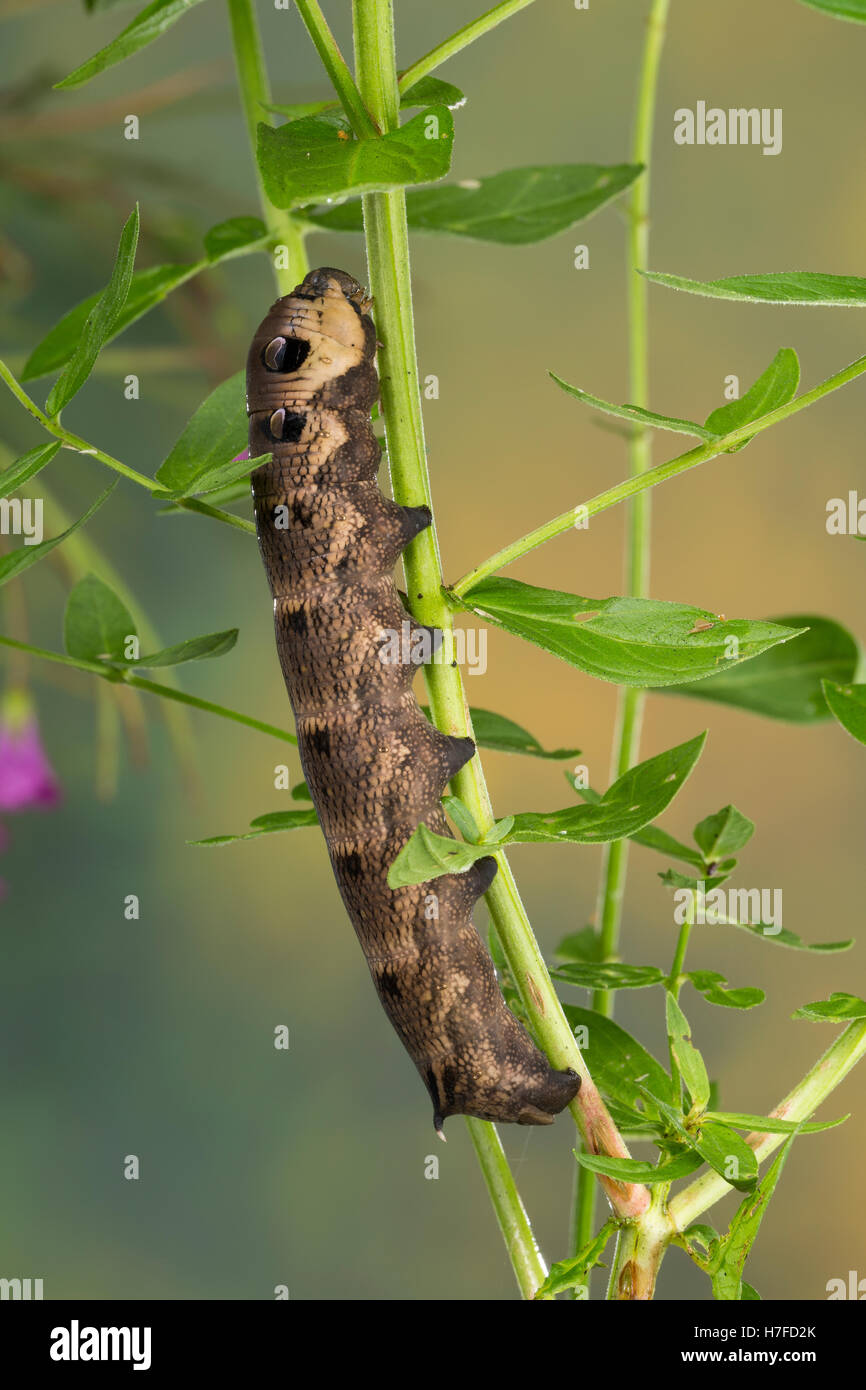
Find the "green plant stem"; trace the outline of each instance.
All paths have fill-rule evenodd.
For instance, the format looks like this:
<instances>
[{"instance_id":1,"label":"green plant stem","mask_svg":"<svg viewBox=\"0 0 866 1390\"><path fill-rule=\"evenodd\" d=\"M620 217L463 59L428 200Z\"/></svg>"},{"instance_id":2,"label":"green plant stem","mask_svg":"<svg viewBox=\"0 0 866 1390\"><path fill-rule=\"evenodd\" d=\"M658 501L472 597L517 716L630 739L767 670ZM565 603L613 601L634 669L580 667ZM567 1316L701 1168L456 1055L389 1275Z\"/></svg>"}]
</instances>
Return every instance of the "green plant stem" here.
<instances>
[{"instance_id":1,"label":"green plant stem","mask_svg":"<svg viewBox=\"0 0 866 1390\"><path fill-rule=\"evenodd\" d=\"M808 1120L822 1103L866 1054L866 1020L858 1020L848 1025L799 1084L769 1113L773 1117L796 1122ZM694 1181L676 1195L669 1204L669 1214L674 1230L682 1232L704 1212L732 1190L719 1174L710 1172ZM785 1135L755 1133L748 1135L746 1141L754 1150L760 1162L773 1153L785 1140Z\"/></svg>"},{"instance_id":2,"label":"green plant stem","mask_svg":"<svg viewBox=\"0 0 866 1390\"><path fill-rule=\"evenodd\" d=\"M286 246L286 265L274 263L279 292L287 295L309 270L302 229L289 213L274 206L267 197L257 163L257 129L259 122L274 123L268 108L271 103L271 94L253 0L227 0L241 101L247 127L262 214L274 247Z\"/></svg>"},{"instance_id":3,"label":"green plant stem","mask_svg":"<svg viewBox=\"0 0 866 1390\"><path fill-rule=\"evenodd\" d=\"M648 282L638 273L648 265L651 155L658 76L670 0L653 0L647 22L639 82L631 161L644 169L632 186L628 199L627 273L629 400L646 409L649 404ZM617 959L629 855L629 839L622 839L603 846L596 914L599 962ZM636 493L628 506L625 593L638 598L648 597L651 548L650 493ZM624 775L638 759L646 696L643 690L633 687L620 687L611 762L611 782ZM596 1186L589 1171L578 1165L575 1178L571 1253L576 1254L591 1239L595 1221ZM629 449L631 478L641 478L652 465L652 432L645 428L632 433ZM614 996L610 990L595 990L592 1007L605 1016L613 1016Z\"/></svg>"},{"instance_id":4,"label":"green plant stem","mask_svg":"<svg viewBox=\"0 0 866 1390\"><path fill-rule=\"evenodd\" d=\"M364 195L363 206L371 291L375 297L377 330L382 341L379 357L380 384L393 493L399 504L431 506L414 339L405 198L402 190ZM537 1037L555 1066L578 1069L584 1081L572 1110L594 1151L624 1156L627 1152L590 1077L561 1008L532 932L507 860L500 855L500 869L486 898L507 959ZM353 0L356 70L363 99L384 132L397 128L399 101L394 53L393 16L390 0ZM429 527L403 552L409 608L418 622L450 632L453 619L442 592L442 574L435 525ZM459 668L446 664L425 667L432 712L437 728L462 737L472 732ZM468 804L481 831L491 828L494 818L478 755L451 782L459 796ZM647 1189L630 1184L607 1183L608 1197L620 1215L633 1215L649 1203ZM494 1149L494 1132L485 1125L475 1131L475 1146L486 1141ZM511 1263L528 1256L510 1248Z\"/></svg>"},{"instance_id":5,"label":"green plant stem","mask_svg":"<svg viewBox=\"0 0 866 1390\"><path fill-rule=\"evenodd\" d=\"M39 647L0 635L0 645L65 666L93 674L114 684L120 684L153 693L166 699L180 703L211 713L293 744L297 742L296 736L286 730L231 709L189 694L179 689L169 687L115 668L107 668L104 663L78 658Z\"/></svg>"},{"instance_id":6,"label":"green plant stem","mask_svg":"<svg viewBox=\"0 0 866 1390\"><path fill-rule=\"evenodd\" d=\"M498 1134L494 1126L475 1119L467 1119L467 1126L507 1250L511 1253L511 1262L522 1296L529 1301L546 1278L547 1268L536 1243L530 1222L510 1169Z\"/></svg>"},{"instance_id":7,"label":"green plant stem","mask_svg":"<svg viewBox=\"0 0 866 1390\"><path fill-rule=\"evenodd\" d=\"M502 2L458 30L405 70L399 78L399 92L406 92L418 81L467 46L522 9L526 8L534 0L502 0Z\"/></svg>"},{"instance_id":8,"label":"green plant stem","mask_svg":"<svg viewBox=\"0 0 866 1390\"><path fill-rule=\"evenodd\" d=\"M664 463L659 464L640 475L631 477L582 504L563 513L508 545L462 577L448 591L457 600L473 587L551 539L573 528L576 521L595 515L712 459L798 413L866 372L866 356L862 356L805 393L754 421L743 425L716 440L701 445Z\"/></svg>"},{"instance_id":9,"label":"green plant stem","mask_svg":"<svg viewBox=\"0 0 866 1390\"><path fill-rule=\"evenodd\" d=\"M295 0L296 6L355 133L361 138L374 137L382 133L365 105L351 72L343 57L317 0Z\"/></svg>"}]
</instances>

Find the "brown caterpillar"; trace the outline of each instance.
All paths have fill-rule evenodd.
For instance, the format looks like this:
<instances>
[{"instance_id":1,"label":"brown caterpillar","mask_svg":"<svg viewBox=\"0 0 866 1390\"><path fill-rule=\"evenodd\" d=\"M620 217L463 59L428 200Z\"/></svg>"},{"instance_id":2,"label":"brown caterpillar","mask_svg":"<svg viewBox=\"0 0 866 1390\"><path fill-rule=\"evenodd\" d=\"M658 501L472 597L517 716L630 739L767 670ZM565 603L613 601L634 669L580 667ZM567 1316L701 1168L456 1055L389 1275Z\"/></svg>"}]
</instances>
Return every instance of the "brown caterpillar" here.
<instances>
[{"instance_id":1,"label":"brown caterpillar","mask_svg":"<svg viewBox=\"0 0 866 1390\"><path fill-rule=\"evenodd\" d=\"M301 763L327 842L332 868L385 1010L429 1089L438 1133L446 1116L462 1113L493 1121L546 1124L572 1100L581 1084L577 1073L553 1069L502 1000L491 959L471 921L471 908L496 875L495 859L483 858L468 872L393 891L387 885L388 867L421 821L438 834L450 834L439 800L449 780L475 753L473 740L443 735L422 714L411 689L416 666L381 660L386 632L400 632L406 617L391 574L402 549L432 520L427 507L402 507L382 495L376 481L381 449L370 425L370 409L377 397L376 334L363 288L347 273L327 268L310 272L292 294L277 301L255 333L248 357L247 382L251 458L272 450L272 460L252 473L257 532L274 603L277 648L296 721Z\"/></svg>"}]
</instances>

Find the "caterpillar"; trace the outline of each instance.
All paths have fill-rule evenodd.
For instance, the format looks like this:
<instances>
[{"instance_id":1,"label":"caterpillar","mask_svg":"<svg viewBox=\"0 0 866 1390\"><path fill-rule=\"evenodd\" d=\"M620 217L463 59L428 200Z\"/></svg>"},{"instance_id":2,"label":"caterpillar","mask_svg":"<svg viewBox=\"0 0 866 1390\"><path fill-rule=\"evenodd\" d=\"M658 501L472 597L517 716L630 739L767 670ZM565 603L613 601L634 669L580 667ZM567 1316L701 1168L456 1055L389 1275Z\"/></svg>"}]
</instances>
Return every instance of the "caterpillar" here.
<instances>
[{"instance_id":1,"label":"caterpillar","mask_svg":"<svg viewBox=\"0 0 866 1390\"><path fill-rule=\"evenodd\" d=\"M369 417L379 389L372 304L355 278L337 269L312 270L292 293L276 301L254 334L247 365L250 457L272 454L251 476L259 547L273 597L277 649L295 718L301 764L325 837L333 871L384 1009L429 1090L439 1137L446 1117L457 1114L522 1124L548 1124L573 1099L581 1082L576 1072L554 1070L504 1002L490 957L470 918L474 903L489 888L498 867L492 856L479 860L469 871L394 891L387 886L388 867L421 821L437 834L450 834L439 800L447 783L476 752L473 739L444 735L424 716L411 689L416 666L382 660L383 640L407 619L391 573L403 548L432 521L428 507L403 507L381 494L376 481L381 451Z\"/></svg>"}]
</instances>

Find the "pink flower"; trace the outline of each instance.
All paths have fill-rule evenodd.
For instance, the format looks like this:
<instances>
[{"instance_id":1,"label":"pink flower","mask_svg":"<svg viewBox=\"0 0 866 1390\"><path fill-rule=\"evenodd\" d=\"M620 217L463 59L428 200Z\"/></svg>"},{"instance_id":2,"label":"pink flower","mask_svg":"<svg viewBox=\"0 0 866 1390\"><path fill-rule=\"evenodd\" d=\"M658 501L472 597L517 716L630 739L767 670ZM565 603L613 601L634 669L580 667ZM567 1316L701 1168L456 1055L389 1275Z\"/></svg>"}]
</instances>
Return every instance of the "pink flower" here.
<instances>
[{"instance_id":1,"label":"pink flower","mask_svg":"<svg viewBox=\"0 0 866 1390\"><path fill-rule=\"evenodd\" d=\"M15 811L32 806L54 807L60 799L60 785L49 763L41 743L35 711L27 694L19 689L11 689L4 695L0 712L0 810Z\"/></svg>"}]
</instances>

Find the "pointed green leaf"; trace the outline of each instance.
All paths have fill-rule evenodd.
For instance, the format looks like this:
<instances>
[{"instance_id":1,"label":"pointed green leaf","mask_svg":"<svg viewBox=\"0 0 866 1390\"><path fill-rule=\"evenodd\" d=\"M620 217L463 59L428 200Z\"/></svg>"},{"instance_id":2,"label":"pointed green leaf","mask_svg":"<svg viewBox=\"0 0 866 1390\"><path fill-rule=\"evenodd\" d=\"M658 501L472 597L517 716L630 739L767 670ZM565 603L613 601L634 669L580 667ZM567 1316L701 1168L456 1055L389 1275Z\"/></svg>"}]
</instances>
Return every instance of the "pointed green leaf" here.
<instances>
[{"instance_id":1,"label":"pointed green leaf","mask_svg":"<svg viewBox=\"0 0 866 1390\"><path fill-rule=\"evenodd\" d=\"M704 1110L709 1103L710 1084L703 1058L691 1041L691 1031L688 1021L673 994L666 992L666 1018L670 1047L695 1109Z\"/></svg>"},{"instance_id":2,"label":"pointed green leaf","mask_svg":"<svg viewBox=\"0 0 866 1390\"><path fill-rule=\"evenodd\" d=\"M245 371L239 371L216 387L195 412L156 474L156 482L175 495L183 496L213 469L226 467L226 461L243 452L247 446L249 423L246 410Z\"/></svg>"},{"instance_id":3,"label":"pointed green leaf","mask_svg":"<svg viewBox=\"0 0 866 1390\"><path fill-rule=\"evenodd\" d=\"M78 392L89 376L98 355L104 345L114 334L118 320L129 294L139 233L139 212L137 204L122 230L112 274L108 284L87 316L82 331L64 371L52 387L45 404L45 413L52 418L58 416L64 407Z\"/></svg>"},{"instance_id":4,"label":"pointed green leaf","mask_svg":"<svg viewBox=\"0 0 866 1390\"><path fill-rule=\"evenodd\" d=\"M481 838L480 831L470 810L460 798L452 795L447 795L440 798L443 808L455 824L463 837L470 842L478 842Z\"/></svg>"},{"instance_id":5,"label":"pointed green leaf","mask_svg":"<svg viewBox=\"0 0 866 1390\"><path fill-rule=\"evenodd\" d=\"M614 1230L613 1221L608 1221L596 1237L585 1246L575 1257L555 1263L534 1296L536 1300L552 1299L557 1295L574 1288L580 1289L584 1288L589 1271L598 1264Z\"/></svg>"},{"instance_id":6,"label":"pointed green leaf","mask_svg":"<svg viewBox=\"0 0 866 1390\"><path fill-rule=\"evenodd\" d=\"M839 19L866 24L866 0L800 0L803 4Z\"/></svg>"},{"instance_id":7,"label":"pointed green leaf","mask_svg":"<svg viewBox=\"0 0 866 1390\"><path fill-rule=\"evenodd\" d=\"M0 585L19 575L48 554L81 526L85 525L111 494L117 482L116 478L95 501L82 516L58 536L33 546L25 544L0 558Z\"/></svg>"},{"instance_id":8,"label":"pointed green leaf","mask_svg":"<svg viewBox=\"0 0 866 1390\"><path fill-rule=\"evenodd\" d=\"M841 726L854 738L862 744L866 744L866 684L841 685L824 679L822 683L823 694L830 710Z\"/></svg>"},{"instance_id":9,"label":"pointed green leaf","mask_svg":"<svg viewBox=\"0 0 866 1390\"><path fill-rule=\"evenodd\" d=\"M438 105L422 111L398 129L374 139L357 140L345 123L326 116L304 117L276 128L261 123L258 128L258 162L267 196L279 208L291 208L307 203L337 198L351 192L362 193L434 181L444 176L450 167L454 120L447 106Z\"/></svg>"},{"instance_id":10,"label":"pointed green leaf","mask_svg":"<svg viewBox=\"0 0 866 1390\"><path fill-rule=\"evenodd\" d=\"M704 819L695 827L694 834L695 841L704 853L706 862L713 863L741 850L754 834L755 825L732 805L728 805L715 814Z\"/></svg>"},{"instance_id":11,"label":"pointed green leaf","mask_svg":"<svg viewBox=\"0 0 866 1390\"><path fill-rule=\"evenodd\" d=\"M248 480L252 471L270 461L272 455L268 453L252 459L236 456L212 465L207 465L189 479L184 487L175 488L165 492L154 490L154 496L158 499L168 499L209 496L233 485L241 479ZM246 493L250 486L247 481Z\"/></svg>"},{"instance_id":12,"label":"pointed green leaf","mask_svg":"<svg viewBox=\"0 0 866 1390\"><path fill-rule=\"evenodd\" d=\"M80 86L99 73L132 55L158 38L200 0L152 0L116 38L54 87L62 89Z\"/></svg>"},{"instance_id":13,"label":"pointed green leaf","mask_svg":"<svg viewBox=\"0 0 866 1390\"><path fill-rule=\"evenodd\" d=\"M758 1169L754 1152L736 1132L717 1121L702 1121L699 1127L693 1130L687 1127L678 1111L664 1101L640 1080L636 1080L637 1089L657 1108L677 1134L680 1140L702 1156L731 1186L743 1191L750 1191L755 1185Z\"/></svg>"},{"instance_id":14,"label":"pointed green leaf","mask_svg":"<svg viewBox=\"0 0 866 1390\"><path fill-rule=\"evenodd\" d=\"M853 679L860 663L860 652L856 640L844 627L826 618L796 614L773 619L786 630L800 630L795 640L774 646L745 665L729 664L715 675L692 685L680 685L674 693L712 700L773 718L798 723L811 723L830 717L822 686L824 680L845 684Z\"/></svg>"},{"instance_id":15,"label":"pointed green leaf","mask_svg":"<svg viewBox=\"0 0 866 1390\"><path fill-rule=\"evenodd\" d=\"M575 1151L575 1156L580 1164L591 1171L624 1182L652 1184L662 1182L670 1182L688 1176L702 1166L704 1161L700 1154L690 1150L673 1157L659 1165L632 1159L617 1159Z\"/></svg>"},{"instance_id":16,"label":"pointed green leaf","mask_svg":"<svg viewBox=\"0 0 866 1390\"><path fill-rule=\"evenodd\" d=\"M566 382L552 371L547 374L570 396L604 413L627 420L641 426L646 426L697 437L710 442L724 431L718 431L681 418L665 416L634 405L617 405L610 403Z\"/></svg>"},{"instance_id":17,"label":"pointed green leaf","mask_svg":"<svg viewBox=\"0 0 866 1390\"><path fill-rule=\"evenodd\" d=\"M108 659L124 661L127 638L137 636L135 621L125 605L109 586L92 573L78 582L69 595L64 617L64 643L67 654L87 661Z\"/></svg>"},{"instance_id":18,"label":"pointed green leaf","mask_svg":"<svg viewBox=\"0 0 866 1390\"><path fill-rule=\"evenodd\" d=\"M633 842L665 855L680 859L700 870L705 870L705 859L699 852L677 840L667 832L654 825L649 825L629 837ZM580 785L573 773L566 773L566 779L580 797L591 804L597 804L601 798L600 794L592 788Z\"/></svg>"},{"instance_id":19,"label":"pointed green leaf","mask_svg":"<svg viewBox=\"0 0 866 1390\"><path fill-rule=\"evenodd\" d=\"M581 750L577 748L560 748L545 750L535 737L512 720L488 710L472 707L471 712L472 725L476 744L480 747L493 750L520 754L549 760L568 759L578 756Z\"/></svg>"},{"instance_id":20,"label":"pointed green leaf","mask_svg":"<svg viewBox=\"0 0 866 1390\"><path fill-rule=\"evenodd\" d=\"M546 239L584 220L621 193L642 171L639 165L562 165L522 167L477 179L407 193L407 218L411 230L455 236L508 245L530 244ZM333 231L359 232L364 230L360 200L351 200L332 209L304 209L304 219Z\"/></svg>"},{"instance_id":21,"label":"pointed green leaf","mask_svg":"<svg viewBox=\"0 0 866 1390\"><path fill-rule=\"evenodd\" d=\"M745 1198L734 1217L726 1238L722 1241L715 1258L716 1268L712 1275L714 1297L718 1300L739 1300L743 1298L742 1277L744 1265L787 1158L795 1136L791 1135L784 1145L772 1166L761 1180L754 1192ZM755 1291L749 1286L749 1298Z\"/></svg>"},{"instance_id":22,"label":"pointed green leaf","mask_svg":"<svg viewBox=\"0 0 866 1390\"><path fill-rule=\"evenodd\" d=\"M54 458L62 446L61 442L54 440L36 447L18 458L0 473L0 496L8 496L31 479Z\"/></svg>"},{"instance_id":23,"label":"pointed green leaf","mask_svg":"<svg viewBox=\"0 0 866 1390\"><path fill-rule=\"evenodd\" d=\"M263 221L259 217L239 216L227 220L215 225L205 234L204 241L205 251L209 262L214 263L248 253L258 247L264 248L268 243L269 235Z\"/></svg>"},{"instance_id":24,"label":"pointed green leaf","mask_svg":"<svg viewBox=\"0 0 866 1390\"><path fill-rule=\"evenodd\" d=\"M694 970L686 973L685 977L693 986L709 1003L719 1006L740 1009L748 1009L763 1003L766 997L764 991L756 987L747 987L731 988L727 987L726 977L718 972L703 970Z\"/></svg>"},{"instance_id":25,"label":"pointed green leaf","mask_svg":"<svg viewBox=\"0 0 866 1390\"><path fill-rule=\"evenodd\" d=\"M238 633L236 628L188 639L182 642L149 655L145 655L134 661L116 661L115 664L122 665L131 669L152 669L168 667L220 656L231 650L236 644Z\"/></svg>"},{"instance_id":26,"label":"pointed green leaf","mask_svg":"<svg viewBox=\"0 0 866 1390\"><path fill-rule=\"evenodd\" d=\"M584 988L596 990L612 990L630 988L643 988L660 984L665 978L665 973L657 966L633 966L615 962L595 963L570 962L551 970L551 976L558 981Z\"/></svg>"},{"instance_id":27,"label":"pointed green leaf","mask_svg":"<svg viewBox=\"0 0 866 1390\"><path fill-rule=\"evenodd\" d=\"M690 681L685 693L697 693L706 678L732 680L732 668L797 635L798 629L769 622L724 619L696 607L654 600L619 597L596 600L528 585L518 581L498 578L483 581L459 599L460 606L563 659L599 679L653 689Z\"/></svg>"},{"instance_id":28,"label":"pointed green leaf","mask_svg":"<svg viewBox=\"0 0 866 1390\"><path fill-rule=\"evenodd\" d=\"M843 992L833 992L828 1000L812 1002L797 1009L792 1016L795 1019L805 1019L811 1021L845 1022L850 1020L866 1018L866 1001L859 997Z\"/></svg>"},{"instance_id":29,"label":"pointed green leaf","mask_svg":"<svg viewBox=\"0 0 866 1390\"><path fill-rule=\"evenodd\" d=\"M249 840L267 834L311 826L319 824L315 810L305 810L276 812L264 815L251 822L251 827L248 832L235 835L226 835L210 837L206 839L186 842L189 844L208 847L215 847L244 840Z\"/></svg>"},{"instance_id":30,"label":"pointed green leaf","mask_svg":"<svg viewBox=\"0 0 866 1390\"><path fill-rule=\"evenodd\" d=\"M669 1101L672 1094L671 1078L657 1060L635 1039L614 1021L593 1010L570 1004L563 1004L564 1010L570 1026L575 1033L595 1082L604 1095L633 1109L641 1105L645 1097L638 1084L639 1079L645 1081L652 1093Z\"/></svg>"},{"instance_id":31,"label":"pointed green leaf","mask_svg":"<svg viewBox=\"0 0 866 1390\"><path fill-rule=\"evenodd\" d=\"M421 106L444 105L453 110L465 104L466 98L463 92L453 84L436 77L428 75L420 78L401 92L400 103L401 109L409 109Z\"/></svg>"},{"instance_id":32,"label":"pointed green leaf","mask_svg":"<svg viewBox=\"0 0 866 1390\"><path fill-rule=\"evenodd\" d=\"M846 1121L851 1115L844 1115L832 1121L808 1123L789 1121L781 1119L739 1112L717 1112L708 1110L705 1115L709 1119L716 1119L734 1128L757 1133L807 1134L822 1132L836 1127Z\"/></svg>"},{"instance_id":33,"label":"pointed green leaf","mask_svg":"<svg viewBox=\"0 0 866 1390\"><path fill-rule=\"evenodd\" d=\"M667 287L711 298L782 304L832 306L857 306L866 304L866 278L810 272L782 272L759 275L740 275L706 282L673 275L647 271L640 271L648 280Z\"/></svg>"},{"instance_id":34,"label":"pointed green leaf","mask_svg":"<svg viewBox=\"0 0 866 1390\"><path fill-rule=\"evenodd\" d=\"M794 349L784 348L778 352L770 365L743 396L718 408L707 417L706 428L718 435L725 435L789 402L796 394L800 376L800 364ZM750 440L744 440L727 451L734 452L744 447Z\"/></svg>"}]
</instances>

